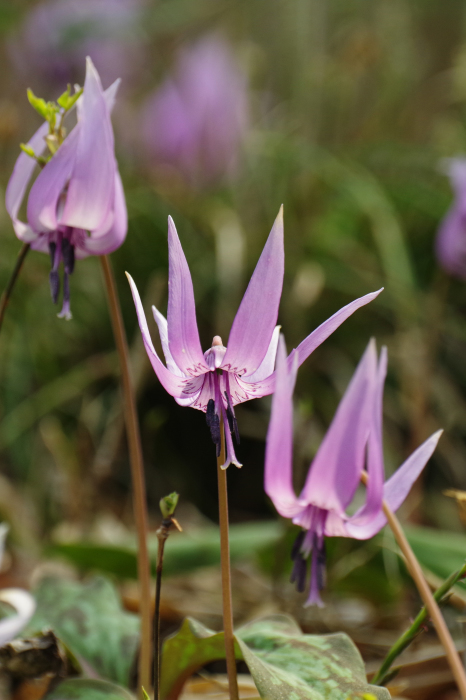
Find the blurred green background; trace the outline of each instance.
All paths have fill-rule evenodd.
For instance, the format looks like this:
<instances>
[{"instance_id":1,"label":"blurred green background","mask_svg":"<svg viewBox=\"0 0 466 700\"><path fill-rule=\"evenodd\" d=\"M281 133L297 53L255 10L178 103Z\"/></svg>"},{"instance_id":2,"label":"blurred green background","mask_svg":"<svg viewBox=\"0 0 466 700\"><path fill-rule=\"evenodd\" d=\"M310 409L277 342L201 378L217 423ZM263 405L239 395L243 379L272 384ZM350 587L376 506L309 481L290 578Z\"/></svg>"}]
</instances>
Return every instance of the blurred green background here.
<instances>
[{"instance_id":1,"label":"blurred green background","mask_svg":"<svg viewBox=\"0 0 466 700\"><path fill-rule=\"evenodd\" d=\"M26 100L26 87L47 99L56 99L70 80L84 81L84 55L89 51L103 77L120 67L124 78L114 115L117 154L127 199L130 226L125 244L112 255L134 364L152 527L158 523L157 499L175 489L209 519L216 520L215 454L202 413L179 407L158 383L145 355L124 270L133 274L149 315L152 302L165 314L167 298L167 214L173 215L193 276L202 346L207 350L215 333L227 339L232 319L282 201L285 209L286 273L279 318L289 349L296 346L312 329L352 299L384 286L386 291L374 302L355 313L300 368L296 391L295 481L298 487L370 336L389 348L389 371L384 398L386 470L388 475L432 432L442 426L446 432L403 512L419 523L460 530L455 503L441 494L444 487L466 488L466 286L440 271L432 249L437 228L452 199L449 183L438 166L441 159L465 151L466 53L466 7L461 0L201 0L146 0L133 18L118 26L113 40L122 61L98 53L112 27L96 28L86 20L54 37L54 64L34 44L45 38L40 25L28 24L40 3L19 1L0 5L1 56L0 97L0 186L3 194L20 147L41 123ZM31 251L15 290L0 337L0 515L12 523L17 541L33 546L64 522L85 536L103 511L132 526L129 464L122 419L114 345L98 259L79 261L71 282L73 321L57 320L48 285L49 259ZM149 157L140 131L140 115L147 97L174 72L180 51L212 33L226 42L247 84L248 120L233 173L209 182L193 182ZM264 444L270 404L265 398L237 407L243 470L228 469L233 522L275 517L262 489ZM5 287L20 246L4 208L0 202L0 288ZM155 343L156 325L149 320Z\"/></svg>"}]
</instances>

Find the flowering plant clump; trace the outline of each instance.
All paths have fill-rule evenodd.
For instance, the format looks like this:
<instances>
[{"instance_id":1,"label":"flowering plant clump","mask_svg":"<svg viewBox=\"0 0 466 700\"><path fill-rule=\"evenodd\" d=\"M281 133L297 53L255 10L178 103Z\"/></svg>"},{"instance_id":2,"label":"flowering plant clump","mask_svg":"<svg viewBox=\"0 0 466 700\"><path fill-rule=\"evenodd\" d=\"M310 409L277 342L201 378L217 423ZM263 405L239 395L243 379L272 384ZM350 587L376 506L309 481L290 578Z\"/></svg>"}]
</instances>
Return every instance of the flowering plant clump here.
<instances>
[{"instance_id":1,"label":"flowering plant clump","mask_svg":"<svg viewBox=\"0 0 466 700\"><path fill-rule=\"evenodd\" d=\"M234 405L273 393L275 386L274 368L280 327L276 325L283 283L284 265L283 214L280 210L234 320L226 348L218 335L214 337L211 348L202 353L197 325L193 287L190 273L173 220L169 219L168 233L169 253L169 294L167 319L153 306L153 314L159 330L166 366L161 362L153 345L139 294L132 278L128 275L146 350L153 367L161 383L180 405L193 407L206 413L206 419L219 455L221 438L220 422L229 427L225 432L227 449L224 470L232 463L242 467L235 454L232 435L240 441L234 411ZM304 339L288 359L291 364L296 356L300 364L345 320L356 310L377 297L381 290L357 299L341 309Z\"/></svg>"},{"instance_id":2,"label":"flowering plant clump","mask_svg":"<svg viewBox=\"0 0 466 700\"><path fill-rule=\"evenodd\" d=\"M88 57L84 87L72 95L70 88L59 98L57 104L45 102L29 92L29 100L45 120L43 124L26 145L22 145L22 152L18 158L6 191L6 206L18 238L36 250L50 254L51 260L50 285L53 302L57 304L60 288L58 269L63 262L63 306L59 316L71 319L69 276L74 270L75 260L91 255L102 255L112 252L123 243L127 230L127 215L124 193L114 154L114 142L110 116L118 87L118 80L104 92L97 71ZM31 188L27 201L27 224L19 219L19 211L37 163L41 168ZM65 117L75 108L77 112L77 123L67 135L64 124Z\"/></svg>"}]
</instances>

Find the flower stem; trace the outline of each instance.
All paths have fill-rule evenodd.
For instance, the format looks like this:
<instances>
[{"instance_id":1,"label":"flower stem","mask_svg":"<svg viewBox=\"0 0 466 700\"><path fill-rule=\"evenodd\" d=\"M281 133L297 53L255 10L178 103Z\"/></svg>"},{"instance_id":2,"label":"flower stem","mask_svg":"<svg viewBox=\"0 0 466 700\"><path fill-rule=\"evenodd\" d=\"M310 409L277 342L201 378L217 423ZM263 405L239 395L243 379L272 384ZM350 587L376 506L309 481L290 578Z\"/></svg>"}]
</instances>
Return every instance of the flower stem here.
<instances>
[{"instance_id":1,"label":"flower stem","mask_svg":"<svg viewBox=\"0 0 466 700\"><path fill-rule=\"evenodd\" d=\"M162 525L157 532L158 544L156 575L155 609L154 614L154 700L160 700L160 669L161 665L160 652L160 609L161 589L163 566L163 559L165 542L168 536L168 527L164 526L164 520Z\"/></svg>"},{"instance_id":2,"label":"flower stem","mask_svg":"<svg viewBox=\"0 0 466 700\"><path fill-rule=\"evenodd\" d=\"M25 258L30 248L30 243L24 243L21 248L17 257L16 263L13 270L10 278L0 300L0 330L3 323L4 317L9 300L15 284L18 277Z\"/></svg>"},{"instance_id":3,"label":"flower stem","mask_svg":"<svg viewBox=\"0 0 466 700\"><path fill-rule=\"evenodd\" d=\"M393 672L388 672L396 658L405 650L418 634L423 624L428 617L428 613L425 605L421 610L408 630L406 630L390 649L377 672L371 680L372 684L381 686L386 684L393 676ZM466 576L466 562L461 569L451 574L435 592L432 597L440 604L446 595L455 584L461 579Z\"/></svg>"},{"instance_id":4,"label":"flower stem","mask_svg":"<svg viewBox=\"0 0 466 700\"><path fill-rule=\"evenodd\" d=\"M224 633L226 659L230 700L239 700L239 694L238 690L234 642L231 584L231 576L229 542L228 505L227 488L227 472L220 467L225 461L225 440L223 414L220 416L220 427L221 443L220 454L217 460L218 491L219 501L219 514L221 561L222 587Z\"/></svg>"},{"instance_id":5,"label":"flower stem","mask_svg":"<svg viewBox=\"0 0 466 700\"><path fill-rule=\"evenodd\" d=\"M425 578L420 565L411 547L397 518L385 501L383 501L383 509L390 527L394 535L399 547L405 558L408 569L414 581L442 644L454 678L463 700L466 700L466 674L458 653L442 614ZM363 473L363 481L367 483L367 476Z\"/></svg>"},{"instance_id":6,"label":"flower stem","mask_svg":"<svg viewBox=\"0 0 466 700\"><path fill-rule=\"evenodd\" d=\"M138 574L140 590L141 646L139 661L139 671L138 688L144 687L149 690L151 686L151 654L152 650L151 627L150 568L147 543L148 522L144 470L141 443L138 423L135 399L131 380L128 349L125 331L111 263L108 256L100 256L104 276L113 330L120 362L126 427L129 448L133 490L133 506L138 538Z\"/></svg>"}]
</instances>

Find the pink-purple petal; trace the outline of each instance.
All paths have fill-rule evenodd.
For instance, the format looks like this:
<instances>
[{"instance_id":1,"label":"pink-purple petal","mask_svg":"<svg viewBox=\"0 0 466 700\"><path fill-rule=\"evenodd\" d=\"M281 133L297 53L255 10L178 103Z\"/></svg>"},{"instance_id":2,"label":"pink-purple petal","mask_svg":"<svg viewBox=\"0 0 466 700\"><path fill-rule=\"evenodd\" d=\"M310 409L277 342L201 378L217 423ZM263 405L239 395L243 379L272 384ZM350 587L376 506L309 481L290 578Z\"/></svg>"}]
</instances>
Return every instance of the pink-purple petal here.
<instances>
[{"instance_id":1,"label":"pink-purple petal","mask_svg":"<svg viewBox=\"0 0 466 700\"><path fill-rule=\"evenodd\" d=\"M384 485L383 434L382 430L383 416L383 393L387 367L387 349L383 346L377 372L377 377L373 395L373 400L370 418L371 424L367 448L367 464L368 484L366 492L366 503L348 520L351 524L362 525L371 522L374 517L379 514L382 509L382 504Z\"/></svg>"},{"instance_id":2,"label":"pink-purple petal","mask_svg":"<svg viewBox=\"0 0 466 700\"><path fill-rule=\"evenodd\" d=\"M276 323L283 282L284 268L283 211L281 207L265 246L252 276L233 323L227 346L227 350L222 367L240 375L250 375L257 370L266 356Z\"/></svg>"},{"instance_id":3,"label":"pink-purple petal","mask_svg":"<svg viewBox=\"0 0 466 700\"><path fill-rule=\"evenodd\" d=\"M86 252L95 255L105 255L110 253L120 247L126 237L128 225L128 221L125 197L122 182L118 169L115 173L114 200L113 208L109 213L112 215L109 217L111 224L107 230L95 230L90 232L90 236L86 237L84 243L83 247Z\"/></svg>"},{"instance_id":4,"label":"pink-purple petal","mask_svg":"<svg viewBox=\"0 0 466 700\"><path fill-rule=\"evenodd\" d=\"M38 233L55 231L58 227L57 214L59 202L65 187L69 181L72 174L75 162L77 145L79 138L80 126L79 122L67 137L59 149L41 171L33 184L28 198L27 213L28 221L33 230Z\"/></svg>"},{"instance_id":5,"label":"pink-purple petal","mask_svg":"<svg viewBox=\"0 0 466 700\"><path fill-rule=\"evenodd\" d=\"M302 492L300 496L301 500L325 510L333 510L342 513L352 500L360 480L364 465L366 444L369 432L370 413L373 409L373 394L376 383L377 357L375 342L371 340L338 407L337 411L314 459Z\"/></svg>"},{"instance_id":6,"label":"pink-purple petal","mask_svg":"<svg viewBox=\"0 0 466 700\"><path fill-rule=\"evenodd\" d=\"M358 309L374 300L383 290L383 287L375 292L366 295L357 299L343 307L323 323L303 340L297 348L299 355L300 366L314 350L321 344L348 318Z\"/></svg>"},{"instance_id":7,"label":"pink-purple petal","mask_svg":"<svg viewBox=\"0 0 466 700\"><path fill-rule=\"evenodd\" d=\"M172 356L170 351L168 339L168 335L167 320L158 310L155 306L152 306L153 315L158 327L160 339L167 367L175 376L186 377L186 376L177 365Z\"/></svg>"},{"instance_id":8,"label":"pink-purple petal","mask_svg":"<svg viewBox=\"0 0 466 700\"><path fill-rule=\"evenodd\" d=\"M190 271L173 221L169 216L168 227L169 265L169 293L167 317L168 327L168 339L171 353L180 370L190 376L196 376L208 370L200 343L196 317L193 287Z\"/></svg>"},{"instance_id":9,"label":"pink-purple petal","mask_svg":"<svg viewBox=\"0 0 466 700\"><path fill-rule=\"evenodd\" d=\"M435 243L436 254L442 267L449 273L462 278L466 278L466 211L455 202L444 218L440 226Z\"/></svg>"},{"instance_id":10,"label":"pink-purple petal","mask_svg":"<svg viewBox=\"0 0 466 700\"><path fill-rule=\"evenodd\" d=\"M427 439L422 445L417 448L390 478L385 484L383 497L393 512L401 506L408 494L412 486L423 470L435 449L443 431L439 430ZM349 536L358 539L367 539L375 535L387 522L384 512L380 511L378 515L371 521L362 525L354 524L350 521L345 525Z\"/></svg>"},{"instance_id":11,"label":"pink-purple petal","mask_svg":"<svg viewBox=\"0 0 466 700\"><path fill-rule=\"evenodd\" d=\"M265 379L271 375L274 371L281 326L277 325L274 330L272 336L267 352L262 362L257 370L247 377L245 377L246 380L253 383Z\"/></svg>"},{"instance_id":12,"label":"pink-purple petal","mask_svg":"<svg viewBox=\"0 0 466 700\"><path fill-rule=\"evenodd\" d=\"M11 218L16 235L22 240L26 242L31 242L37 235L29 226L18 219L18 213L30 180L36 166L36 160L23 152L21 152L16 162L6 190L5 199L6 210ZM35 133L29 141L27 145L31 147L36 155L40 156L46 148L45 136L48 134L49 126L46 121Z\"/></svg>"},{"instance_id":13,"label":"pink-purple petal","mask_svg":"<svg viewBox=\"0 0 466 700\"><path fill-rule=\"evenodd\" d=\"M303 508L295 494L292 483L292 454L293 432L293 408L292 397L297 369L297 360L294 367L289 373L287 368L285 343L281 335L279 342L277 358L276 387L272 402L272 408L266 443L264 485L265 491L272 501L278 512L284 517L292 518L298 514Z\"/></svg>"},{"instance_id":14,"label":"pink-purple petal","mask_svg":"<svg viewBox=\"0 0 466 700\"><path fill-rule=\"evenodd\" d=\"M109 112L98 74L88 57L86 67L86 75L79 122L79 139L76 150L76 158L68 189L64 211L60 223L68 226L90 230L98 229L103 224L114 201L115 163L113 134ZM62 151L63 145L58 152Z\"/></svg>"},{"instance_id":15,"label":"pink-purple petal","mask_svg":"<svg viewBox=\"0 0 466 700\"><path fill-rule=\"evenodd\" d=\"M126 273L129 281L137 313L140 329L143 337L143 341L148 355L154 370L158 378L162 385L168 393L176 398L189 398L197 393L201 388L203 381L203 377L199 377L188 380L173 374L165 367L158 356L151 339L145 315L137 288L133 280L130 275Z\"/></svg>"}]
</instances>

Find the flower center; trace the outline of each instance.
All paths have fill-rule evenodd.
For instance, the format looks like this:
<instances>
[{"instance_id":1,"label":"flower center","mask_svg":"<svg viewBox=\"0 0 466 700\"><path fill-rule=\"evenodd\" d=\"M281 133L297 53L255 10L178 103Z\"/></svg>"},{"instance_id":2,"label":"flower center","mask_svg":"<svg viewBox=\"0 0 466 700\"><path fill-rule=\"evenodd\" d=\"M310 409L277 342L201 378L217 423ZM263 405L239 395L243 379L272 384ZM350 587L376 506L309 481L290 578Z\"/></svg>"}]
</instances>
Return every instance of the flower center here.
<instances>
[{"instance_id":1,"label":"flower center","mask_svg":"<svg viewBox=\"0 0 466 700\"><path fill-rule=\"evenodd\" d=\"M204 353L204 357L207 365L209 369L214 370L220 367L223 361L227 348L223 346L222 340L220 336L214 336L211 348Z\"/></svg>"}]
</instances>

